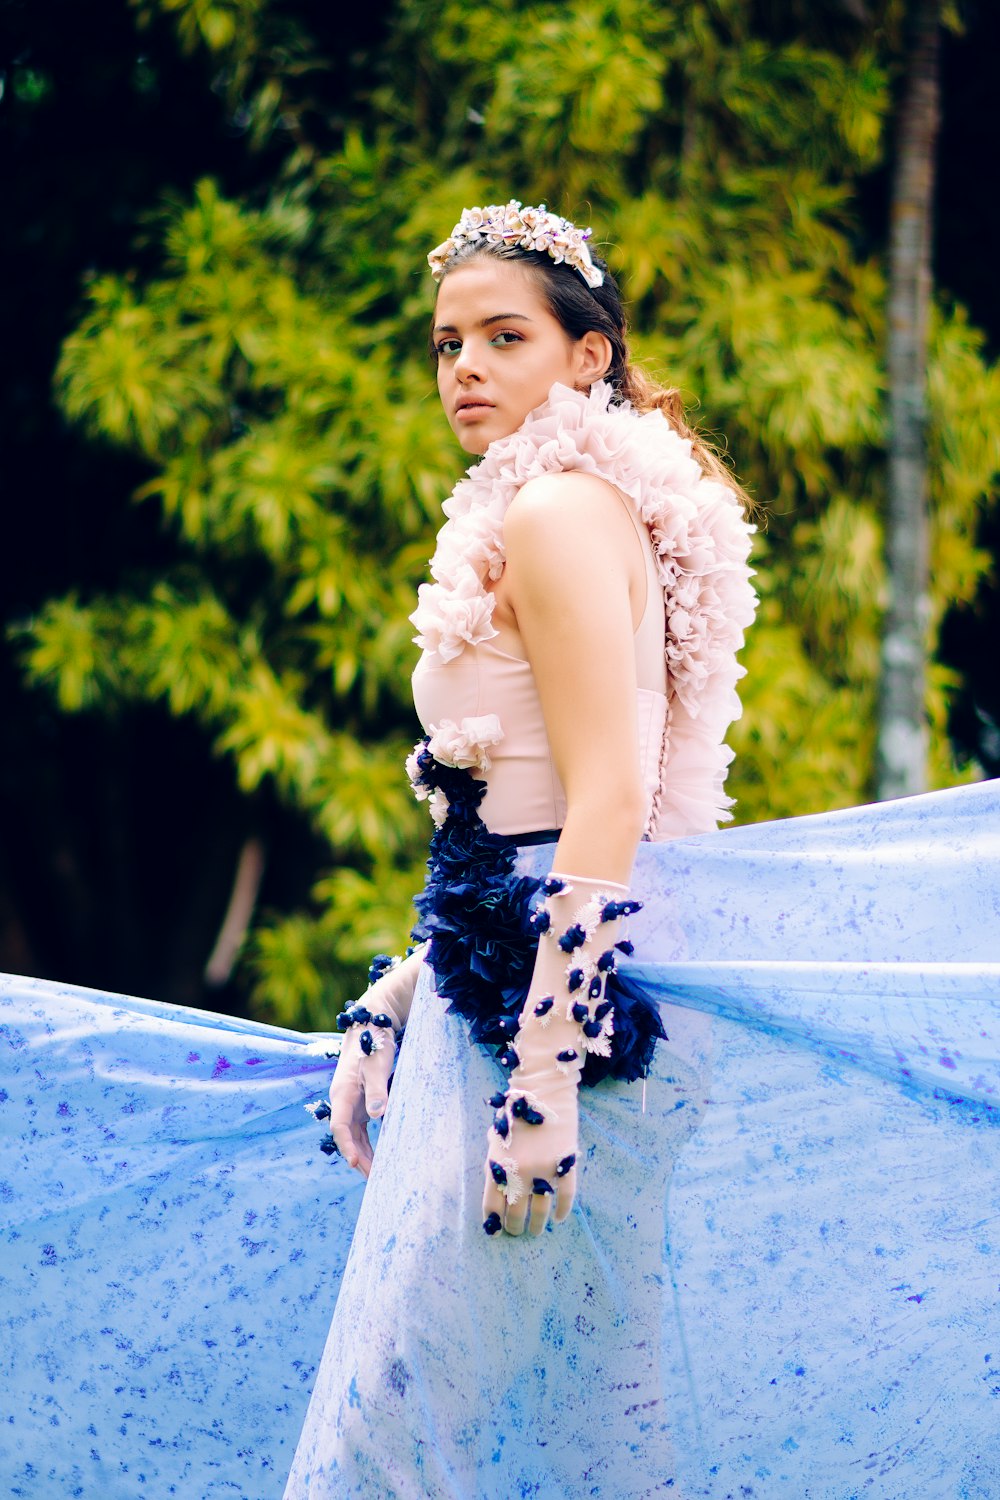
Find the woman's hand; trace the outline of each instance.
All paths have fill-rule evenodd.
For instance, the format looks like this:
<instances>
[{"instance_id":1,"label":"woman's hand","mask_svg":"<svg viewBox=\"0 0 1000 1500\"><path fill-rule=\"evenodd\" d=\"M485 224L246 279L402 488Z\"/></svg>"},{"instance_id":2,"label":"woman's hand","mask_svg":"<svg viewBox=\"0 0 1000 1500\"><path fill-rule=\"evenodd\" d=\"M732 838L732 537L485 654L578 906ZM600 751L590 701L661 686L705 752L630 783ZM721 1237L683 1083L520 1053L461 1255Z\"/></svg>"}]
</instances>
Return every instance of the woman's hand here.
<instances>
[{"instance_id":1,"label":"woman's hand","mask_svg":"<svg viewBox=\"0 0 1000 1500\"><path fill-rule=\"evenodd\" d=\"M329 1093L330 1111L329 1128L338 1151L348 1165L368 1177L373 1163L373 1152L367 1129L369 1122L382 1117L388 1098L389 1081L394 1068L397 1049L395 1034L396 1026L384 1027L355 1023L345 1033Z\"/></svg>"},{"instance_id":2,"label":"woman's hand","mask_svg":"<svg viewBox=\"0 0 1000 1500\"><path fill-rule=\"evenodd\" d=\"M329 1091L330 1112L329 1127L335 1146L347 1164L368 1178L374 1158L367 1127L370 1121L383 1117L400 1039L409 1014L417 978L426 948L425 944L407 958L388 967L357 1002L338 1017L338 1024L344 1031L340 1053Z\"/></svg>"},{"instance_id":3,"label":"woman's hand","mask_svg":"<svg viewBox=\"0 0 1000 1500\"><path fill-rule=\"evenodd\" d=\"M489 1100L496 1112L488 1137L482 1222L486 1233L537 1234L568 1217L574 1202L578 1145L578 1088L587 1051L610 1056L614 1025L613 1003L605 997L607 978L614 971L619 942L627 948L621 929L622 920L639 908L621 884L552 873L543 885L547 898L531 921L540 939L529 991L519 1019L519 1029L502 1062L512 1069L508 1088Z\"/></svg>"},{"instance_id":4,"label":"woman's hand","mask_svg":"<svg viewBox=\"0 0 1000 1500\"><path fill-rule=\"evenodd\" d=\"M577 1075L563 1079L551 1071L546 1078L536 1077L529 1089L512 1076L510 1089L493 1097L500 1102L497 1119L506 1131L502 1137L494 1124L488 1134L482 1221L487 1233L540 1234L551 1224L560 1224L570 1215L575 1197L578 1132ZM522 1115L529 1109L543 1117L537 1125L525 1121ZM565 1050L573 1050L572 1039L567 1036ZM518 1035L524 1046L523 1030ZM526 1100L523 1110L518 1101Z\"/></svg>"}]
</instances>

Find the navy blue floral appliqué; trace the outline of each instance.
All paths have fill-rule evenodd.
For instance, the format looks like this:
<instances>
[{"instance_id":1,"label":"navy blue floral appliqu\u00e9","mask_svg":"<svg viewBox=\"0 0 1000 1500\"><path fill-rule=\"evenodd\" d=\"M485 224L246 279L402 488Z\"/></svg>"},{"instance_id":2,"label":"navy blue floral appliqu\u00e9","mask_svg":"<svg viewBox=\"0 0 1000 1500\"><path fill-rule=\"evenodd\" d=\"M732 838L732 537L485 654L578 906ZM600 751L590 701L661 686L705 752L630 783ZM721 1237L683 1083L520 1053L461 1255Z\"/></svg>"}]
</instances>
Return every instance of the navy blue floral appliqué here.
<instances>
[{"instance_id":1,"label":"navy blue floral appliqu\u00e9","mask_svg":"<svg viewBox=\"0 0 1000 1500\"><path fill-rule=\"evenodd\" d=\"M489 831L478 813L488 785L467 770L446 765L431 755L425 738L415 757L417 780L429 792L442 792L448 803L447 815L431 838L426 887L414 901L420 917L412 935L415 942L430 942L429 955L437 993L468 1023L472 1042L496 1047L499 1061L509 1063L510 1045L532 976L538 939L537 909L544 893L542 880L517 873L517 843ZM607 975L606 998L614 1004L615 1026L609 1056L588 1052L580 1083L590 1087L608 1076L629 1082L648 1075L656 1042L666 1038L656 1003L620 969Z\"/></svg>"}]
</instances>

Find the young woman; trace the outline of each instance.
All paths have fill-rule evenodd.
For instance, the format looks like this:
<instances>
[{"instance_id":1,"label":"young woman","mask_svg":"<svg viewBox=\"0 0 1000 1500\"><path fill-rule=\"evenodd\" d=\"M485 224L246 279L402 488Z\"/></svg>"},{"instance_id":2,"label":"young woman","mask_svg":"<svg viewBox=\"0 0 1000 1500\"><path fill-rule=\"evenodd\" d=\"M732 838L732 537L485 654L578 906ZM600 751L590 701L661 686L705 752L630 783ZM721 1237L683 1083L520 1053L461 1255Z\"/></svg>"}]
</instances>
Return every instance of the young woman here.
<instances>
[{"instance_id":1,"label":"young woman","mask_svg":"<svg viewBox=\"0 0 1000 1500\"><path fill-rule=\"evenodd\" d=\"M652 1114L641 1117L641 1088L662 1028L655 1004L615 982L633 902L628 889L639 839L661 836L682 712L705 714L704 753L686 789L692 808L671 832L702 832L721 816L721 726L732 714L737 648L754 609L746 560L751 539L736 488L715 463L711 481L662 407L677 397L646 385L628 363L623 309L613 280L580 231L553 214L513 204L469 211L430 262L440 283L432 335L441 401L462 447L486 458L455 493L415 618L424 650L414 676L415 703L430 737L413 764L418 791L439 799L430 884L419 904L430 947L380 978L349 1022L331 1093L331 1134L350 1165L372 1175L347 1279L287 1494L473 1493L498 1439L491 1413L504 1410L509 1445L489 1493L581 1493L587 1476L618 1496L651 1492L669 1469L670 1429L660 1405L660 1339L648 1313L661 1270L662 1189L674 1134L659 1128L663 1089L697 1118L696 1075L674 1054L668 1074L653 1071ZM395 1033L409 1028L375 1168L364 1123L384 1110ZM556 1229L534 1252L489 1240ZM549 878L530 880L515 851L533 847ZM373 1419L396 1424L392 1442L371 1441ZM459 1434L451 1431L458 1392L471 1408ZM593 1084L597 1128L579 1086Z\"/></svg>"},{"instance_id":2,"label":"young woman","mask_svg":"<svg viewBox=\"0 0 1000 1500\"><path fill-rule=\"evenodd\" d=\"M555 842L554 867L575 874L576 903L564 891L563 912L603 889L624 901L639 838L703 831L723 817L721 731L735 710L736 652L755 605L746 564L751 529L742 518L739 488L684 424L676 393L651 386L628 362L623 308L614 281L579 230L553 214L513 204L469 211L431 260L439 286L432 339L442 405L465 452L491 456L456 493L420 605L414 617L424 651L414 676L414 697L436 762L479 774L482 823L512 844ZM372 1159L364 1122L382 1112L395 1050L387 1045L362 1053L376 1032L355 1023L333 1084L331 1132L349 1164L367 1175ZM484 1205L507 1233L540 1232L569 1213L577 1172L566 1171L553 1194L511 1196L488 1174ZM695 778L701 802L670 818L661 803L685 705L705 722ZM564 1015L553 1055L575 1043L577 1067L559 1070L566 1097L558 1118L575 1150L573 1089L583 1057L619 1056L612 1017L593 1039ZM397 1033L405 1021L421 964L441 969L441 938L381 980L365 1007L389 1006ZM543 1128L512 1127L504 1150L541 1149L554 1123L554 1110ZM517 1009L486 989L486 1014ZM458 808L438 839L445 848L455 841ZM588 935L613 951L614 929ZM548 1042L558 1036L551 1008L543 1019ZM415 773L418 796L433 789ZM660 1032L652 1016L646 1017L650 1040ZM650 1045L631 1073L644 1073ZM543 990L558 983L548 974L537 979ZM510 987L511 975L497 972L495 983Z\"/></svg>"},{"instance_id":3,"label":"young woman","mask_svg":"<svg viewBox=\"0 0 1000 1500\"><path fill-rule=\"evenodd\" d=\"M510 205L469 211L430 259L439 286L432 335L442 401L462 448L479 460L455 489L415 616L421 650L413 694L427 733L407 764L436 823L414 954L386 968L347 1014L328 1107L334 1154L324 1161L302 1112L335 1045L247 1022L29 980L0 982L1 1303L8 1371L0 1466L7 1490L29 1500L84 1494L448 1500L573 1497L994 1496L1000 1487L997 1393L1000 1190L995 1100L1000 1096L1000 788L990 783L884 805L718 833L740 641L753 609L743 497L731 476L685 427L675 393L650 387L629 364L618 292L583 232L546 211Z\"/></svg>"},{"instance_id":4,"label":"young woman","mask_svg":"<svg viewBox=\"0 0 1000 1500\"><path fill-rule=\"evenodd\" d=\"M829 1038L791 983L776 994L765 964L784 948L803 961L844 952L802 910L804 892L753 914L770 936L737 938L738 973L704 963L733 949L732 877L720 874L711 921L685 888L685 856L664 859L661 841L705 832L726 816L724 731L735 714L736 653L753 612L743 498L733 479L685 427L674 393L651 387L628 362L624 316L613 280L580 231L550 213L513 204L470 210L429 260L439 285L432 332L440 396L461 446L483 458L454 493L415 618L423 653L414 675L414 700L428 735L410 770L438 820L418 933L430 944L382 976L351 1011L330 1098L333 1141L370 1182L286 1495L290 1499L376 1494L443 1497L854 1494L881 1464L853 1369L881 1346L856 1335L870 1308L843 1301L843 1263L833 1300L800 1286L826 1249L830 1201L811 1192L816 1156L834 1143L827 1099L807 1127L769 1113L810 1115L811 1076ZM844 890L840 913L872 959L906 881L876 909ZM833 1212L853 1209L857 1228L870 1226L879 1185L855 1163ZM675 996L646 964L691 955L702 961L679 1006L655 1003ZM857 1115L836 1146L859 1145L886 1102L852 1089ZM745 1157L772 1152L803 1178L759 1187ZM374 1160L365 1124L384 1113L397 1036L405 1026L391 1100ZM750 1036L727 1037L726 1009L739 996ZM897 1445L922 1396L912 1383L890 1442ZM809 1062L787 1044L785 1029L810 1036ZM791 1283L757 1274L760 1261L787 1265ZM869 970L860 982L863 1013L878 1005ZM873 1156L889 1171L899 1144Z\"/></svg>"}]
</instances>

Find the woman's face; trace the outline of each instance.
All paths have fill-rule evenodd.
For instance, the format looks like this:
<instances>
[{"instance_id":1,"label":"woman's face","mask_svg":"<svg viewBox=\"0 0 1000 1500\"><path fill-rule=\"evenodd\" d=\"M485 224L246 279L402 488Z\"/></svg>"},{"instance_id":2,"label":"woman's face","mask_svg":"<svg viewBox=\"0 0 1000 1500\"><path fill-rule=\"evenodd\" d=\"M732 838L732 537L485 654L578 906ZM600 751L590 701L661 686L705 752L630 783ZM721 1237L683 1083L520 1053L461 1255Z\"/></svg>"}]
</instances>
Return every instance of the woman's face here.
<instances>
[{"instance_id":1,"label":"woman's face","mask_svg":"<svg viewBox=\"0 0 1000 1500\"><path fill-rule=\"evenodd\" d=\"M450 424L465 452L481 455L492 441L513 434L529 412L544 402L556 381L573 388L589 386L605 369L610 348L602 335L590 334L573 341L549 309L534 274L523 265L484 254L451 272L442 281L436 304L433 337L438 356L437 377L439 393Z\"/></svg>"}]
</instances>

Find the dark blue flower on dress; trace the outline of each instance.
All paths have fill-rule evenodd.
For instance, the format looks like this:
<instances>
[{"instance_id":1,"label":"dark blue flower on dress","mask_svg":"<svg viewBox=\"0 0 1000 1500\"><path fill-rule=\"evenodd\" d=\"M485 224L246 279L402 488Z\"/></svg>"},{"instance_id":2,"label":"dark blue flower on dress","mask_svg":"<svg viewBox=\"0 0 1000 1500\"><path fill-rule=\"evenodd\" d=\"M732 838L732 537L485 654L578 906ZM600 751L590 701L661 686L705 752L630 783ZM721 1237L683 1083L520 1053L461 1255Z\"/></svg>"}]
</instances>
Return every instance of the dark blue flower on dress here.
<instances>
[{"instance_id":1,"label":"dark blue flower on dress","mask_svg":"<svg viewBox=\"0 0 1000 1500\"><path fill-rule=\"evenodd\" d=\"M511 1030L500 1022L517 1022L529 990L538 939L539 898L566 888L556 876L539 880L516 873L517 848L509 839L490 833L477 812L487 787L470 772L440 763L424 747L416 756L420 782L430 791L443 790L449 804L446 818L431 839L426 888L416 899L419 920L412 934L415 943L428 941L437 994L468 1023L472 1042L512 1049L506 1043ZM607 973L605 992L615 1009L615 1028L608 1057L588 1052L580 1082L587 1087L610 1075L629 1082L648 1074L656 1041L665 1037L656 1004L620 970ZM586 977L578 968L570 979L570 990L581 989ZM606 903L623 909L618 916L639 909L640 902ZM627 954L632 948L624 939L615 946Z\"/></svg>"}]
</instances>

